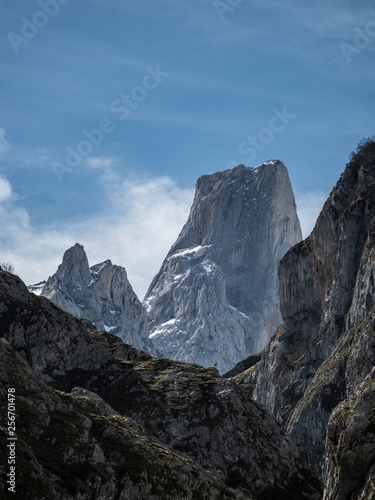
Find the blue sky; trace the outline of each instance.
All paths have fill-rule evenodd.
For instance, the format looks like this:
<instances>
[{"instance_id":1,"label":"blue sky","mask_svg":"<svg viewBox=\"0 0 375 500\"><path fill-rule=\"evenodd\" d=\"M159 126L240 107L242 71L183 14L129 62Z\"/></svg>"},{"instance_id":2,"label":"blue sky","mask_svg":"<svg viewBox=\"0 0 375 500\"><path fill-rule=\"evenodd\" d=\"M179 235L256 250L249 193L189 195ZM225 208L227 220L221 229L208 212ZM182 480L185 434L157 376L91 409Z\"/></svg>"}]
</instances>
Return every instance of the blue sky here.
<instances>
[{"instance_id":1,"label":"blue sky","mask_svg":"<svg viewBox=\"0 0 375 500\"><path fill-rule=\"evenodd\" d=\"M66 248L78 241L85 246L91 265L108 258L126 268L135 290L142 296L186 219L197 177L242 163L251 167L270 159L282 159L289 171L305 236L310 231L323 202L344 169L350 153L361 138L374 135L375 101L373 95L375 75L375 7L373 2L276 0L168 0L131 2L120 0L22 0L15 2L0 0L0 68L0 217L0 261L12 260L19 275L29 284L52 275Z\"/></svg>"}]
</instances>

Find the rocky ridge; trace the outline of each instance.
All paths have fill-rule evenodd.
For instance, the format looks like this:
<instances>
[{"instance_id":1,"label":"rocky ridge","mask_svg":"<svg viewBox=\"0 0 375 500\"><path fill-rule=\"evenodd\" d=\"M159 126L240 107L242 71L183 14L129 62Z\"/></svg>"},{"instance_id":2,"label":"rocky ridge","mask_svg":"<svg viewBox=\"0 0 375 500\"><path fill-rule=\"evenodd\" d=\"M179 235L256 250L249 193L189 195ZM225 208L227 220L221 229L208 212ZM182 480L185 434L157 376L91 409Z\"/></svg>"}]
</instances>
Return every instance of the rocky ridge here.
<instances>
[{"instance_id":1,"label":"rocky ridge","mask_svg":"<svg viewBox=\"0 0 375 500\"><path fill-rule=\"evenodd\" d=\"M144 303L148 315L150 337L157 355L216 367L221 372L226 371L247 354L254 354L264 347L281 320L279 306L277 269L281 258L291 246L301 240L301 232L293 194L287 170L281 161L269 161L253 169L240 165L233 169L201 177L197 182L195 197L188 220L153 281L146 295Z\"/></svg>"},{"instance_id":2,"label":"rocky ridge","mask_svg":"<svg viewBox=\"0 0 375 500\"><path fill-rule=\"evenodd\" d=\"M59 500L102 498L164 500L209 498L224 500L243 500L249 498L224 485L222 481L189 459L172 451L152 437L139 425L132 420L117 413L98 396L82 388L74 388L68 393L53 390L45 385L34 373L18 353L14 351L4 339L0 339L0 390L2 398L6 398L10 380L15 391L17 432L16 451L16 492L25 499L48 500L52 498ZM0 442L3 450L7 449L6 418L6 406L2 403L0 421ZM0 459L1 480L0 487L2 498L7 494L7 485L4 480L9 469L6 460Z\"/></svg>"},{"instance_id":3,"label":"rocky ridge","mask_svg":"<svg viewBox=\"0 0 375 500\"><path fill-rule=\"evenodd\" d=\"M326 483L324 498L331 500L373 498L375 494L373 465L375 457L373 369L375 362L374 280L375 258L375 141L367 141L354 155L325 204L312 233L307 239L293 247L281 261L279 270L280 282L280 305L283 322L262 354L260 361L241 373L235 375L235 380L258 401L264 404L287 428L293 437L307 452L316 470Z\"/></svg>"},{"instance_id":4,"label":"rocky ridge","mask_svg":"<svg viewBox=\"0 0 375 500\"><path fill-rule=\"evenodd\" d=\"M126 342L138 349L147 349L148 342L147 325L147 318L144 310L129 282L124 267L113 265L109 259L90 268L83 246L78 243L65 252L62 263L58 268L56 273L48 279L39 294L51 300L54 304L77 317L83 317L91 321L97 329L103 329L119 336ZM38 291L37 285L29 287L30 291Z\"/></svg>"},{"instance_id":5,"label":"rocky ridge","mask_svg":"<svg viewBox=\"0 0 375 500\"><path fill-rule=\"evenodd\" d=\"M0 270L0 329L3 339L0 344L0 385L3 396L10 383L17 391L17 421L19 464L18 486L21 491L30 491L30 482L36 489L38 500L49 499L98 498L102 495L124 499L240 499L265 500L273 498L318 500L321 496L321 487L306 458L279 424L258 404L250 400L232 380L222 380L215 369L182 362L154 358L123 343L120 338L108 332L94 330L90 321L72 317L44 298L30 293L20 279ZM0 430L1 441L7 440L6 426L2 420ZM53 445L57 445L61 451L58 457L52 457ZM2 455L0 462L2 468L7 468L6 457Z\"/></svg>"}]
</instances>

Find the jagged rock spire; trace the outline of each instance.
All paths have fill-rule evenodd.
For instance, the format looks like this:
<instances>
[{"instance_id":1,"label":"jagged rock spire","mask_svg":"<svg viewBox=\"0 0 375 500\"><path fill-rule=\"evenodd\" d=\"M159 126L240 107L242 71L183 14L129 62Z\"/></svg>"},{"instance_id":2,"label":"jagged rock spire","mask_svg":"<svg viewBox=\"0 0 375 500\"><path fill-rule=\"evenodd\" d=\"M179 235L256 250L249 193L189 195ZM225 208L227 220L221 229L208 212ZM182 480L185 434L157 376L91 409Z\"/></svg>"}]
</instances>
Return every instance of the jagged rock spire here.
<instances>
[{"instance_id":1,"label":"jagged rock spire","mask_svg":"<svg viewBox=\"0 0 375 500\"><path fill-rule=\"evenodd\" d=\"M98 328L114 333L134 347L146 350L148 341L147 336L147 322L145 312L129 282L124 268L112 264L109 259L90 268L86 254L83 246L77 243L65 252L62 263L55 274L49 278L42 290L41 295L46 297L59 307L76 316L80 316L89 319Z\"/></svg>"}]
</instances>

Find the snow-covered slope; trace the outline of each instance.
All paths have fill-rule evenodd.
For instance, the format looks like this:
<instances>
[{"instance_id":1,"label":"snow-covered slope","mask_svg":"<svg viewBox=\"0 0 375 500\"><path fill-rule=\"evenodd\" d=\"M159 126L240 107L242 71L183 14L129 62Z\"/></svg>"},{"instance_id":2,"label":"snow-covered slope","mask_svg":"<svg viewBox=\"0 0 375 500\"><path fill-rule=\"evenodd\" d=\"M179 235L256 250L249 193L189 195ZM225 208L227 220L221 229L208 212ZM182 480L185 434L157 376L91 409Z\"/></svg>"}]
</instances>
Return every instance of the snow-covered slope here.
<instances>
[{"instance_id":1,"label":"snow-covered slope","mask_svg":"<svg viewBox=\"0 0 375 500\"><path fill-rule=\"evenodd\" d=\"M44 280L36 284L28 286L29 291L39 296L41 293L46 283L46 281Z\"/></svg>"}]
</instances>

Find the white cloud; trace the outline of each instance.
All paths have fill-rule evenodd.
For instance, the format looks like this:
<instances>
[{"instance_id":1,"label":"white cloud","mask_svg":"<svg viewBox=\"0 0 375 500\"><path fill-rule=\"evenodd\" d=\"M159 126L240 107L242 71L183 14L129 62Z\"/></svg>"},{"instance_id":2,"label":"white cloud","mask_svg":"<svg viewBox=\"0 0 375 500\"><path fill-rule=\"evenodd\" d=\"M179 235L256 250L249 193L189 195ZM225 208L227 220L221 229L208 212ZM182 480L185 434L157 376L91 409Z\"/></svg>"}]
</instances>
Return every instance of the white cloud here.
<instances>
[{"instance_id":1,"label":"white cloud","mask_svg":"<svg viewBox=\"0 0 375 500\"><path fill-rule=\"evenodd\" d=\"M10 199L12 194L12 189L11 185L6 178L2 177L0 177L0 202L2 202Z\"/></svg>"},{"instance_id":2,"label":"white cloud","mask_svg":"<svg viewBox=\"0 0 375 500\"><path fill-rule=\"evenodd\" d=\"M118 165L119 161L116 157L89 157L84 162L87 167L95 169L104 169L114 167Z\"/></svg>"},{"instance_id":3,"label":"white cloud","mask_svg":"<svg viewBox=\"0 0 375 500\"><path fill-rule=\"evenodd\" d=\"M159 269L162 262L186 221L193 198L193 190L178 188L169 177L125 180L108 169L102 175L101 183L105 190L108 208L105 213L92 216L78 222L66 223L57 230L49 229L40 230L32 225L27 212L22 208L14 204L0 205L0 215L2 222L0 229L0 261L10 261L15 267L15 272L29 285L47 278L55 272L66 249L78 242L84 245L91 265L110 258L114 264L126 267L130 282L141 300L153 277ZM10 184L6 179L0 178L0 193L9 194Z\"/></svg>"},{"instance_id":4,"label":"white cloud","mask_svg":"<svg viewBox=\"0 0 375 500\"><path fill-rule=\"evenodd\" d=\"M6 135L6 131L2 128L0 128L0 155L6 151L10 148L9 144L7 141L5 137Z\"/></svg>"},{"instance_id":5,"label":"white cloud","mask_svg":"<svg viewBox=\"0 0 375 500\"><path fill-rule=\"evenodd\" d=\"M299 196L296 201L297 205L297 210L300 221L303 237L306 238L311 232L327 198L328 198L328 194L323 192L322 190L315 190L317 191L309 192L305 193Z\"/></svg>"},{"instance_id":6,"label":"white cloud","mask_svg":"<svg viewBox=\"0 0 375 500\"><path fill-rule=\"evenodd\" d=\"M107 213L90 219L71 228L70 234L76 234L76 239L84 245L91 264L110 258L114 264L122 265L126 268L130 282L136 291L142 298L170 248L176 239L187 218L194 194L192 189L182 189L176 186L170 178L166 177L147 179L135 179L123 181L111 171L106 171L101 180L102 184L105 188L109 205Z\"/></svg>"}]
</instances>

